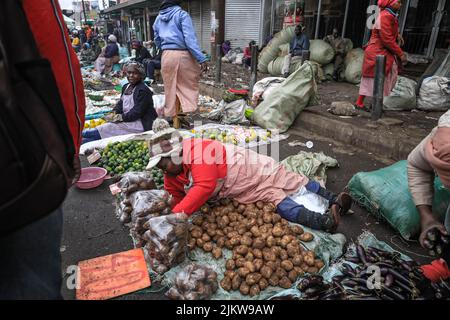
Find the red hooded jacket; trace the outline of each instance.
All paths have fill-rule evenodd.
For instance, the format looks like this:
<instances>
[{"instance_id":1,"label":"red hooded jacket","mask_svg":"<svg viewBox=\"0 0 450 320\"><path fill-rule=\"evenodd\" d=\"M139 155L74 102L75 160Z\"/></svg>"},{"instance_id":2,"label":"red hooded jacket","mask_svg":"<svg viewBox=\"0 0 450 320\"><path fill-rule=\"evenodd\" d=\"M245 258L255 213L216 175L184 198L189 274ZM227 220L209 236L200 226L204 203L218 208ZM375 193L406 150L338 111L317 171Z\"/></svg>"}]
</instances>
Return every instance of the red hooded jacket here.
<instances>
[{"instance_id":1,"label":"red hooded jacket","mask_svg":"<svg viewBox=\"0 0 450 320\"><path fill-rule=\"evenodd\" d=\"M227 174L226 151L223 145L217 141L197 139L191 139L183 141L183 172L175 177L165 174L164 189L172 195L174 200L172 211L175 213L184 213L190 215L198 211L208 200L213 194L218 184L219 179L224 179ZM187 192L184 188L192 184Z\"/></svg>"},{"instance_id":2,"label":"red hooded jacket","mask_svg":"<svg viewBox=\"0 0 450 320\"><path fill-rule=\"evenodd\" d=\"M53 73L57 83L61 99L64 105L67 120L74 143L77 155L81 144L81 134L84 126L85 108L85 101L84 90L79 61L73 49L69 38L60 7L57 0L24 0L22 4L38 48L42 57L50 61Z\"/></svg>"},{"instance_id":3,"label":"red hooded jacket","mask_svg":"<svg viewBox=\"0 0 450 320\"><path fill-rule=\"evenodd\" d=\"M397 38L399 34L399 27L398 18L386 9L398 0L379 0L378 5L381 11L377 23L373 28L371 37L369 42L365 49L364 60L362 74L364 77L375 78L375 73L376 59L377 55L382 55L386 56L386 68L385 73L386 75L390 73L394 62L396 59L400 59L403 54L403 51L397 43Z\"/></svg>"}]
</instances>

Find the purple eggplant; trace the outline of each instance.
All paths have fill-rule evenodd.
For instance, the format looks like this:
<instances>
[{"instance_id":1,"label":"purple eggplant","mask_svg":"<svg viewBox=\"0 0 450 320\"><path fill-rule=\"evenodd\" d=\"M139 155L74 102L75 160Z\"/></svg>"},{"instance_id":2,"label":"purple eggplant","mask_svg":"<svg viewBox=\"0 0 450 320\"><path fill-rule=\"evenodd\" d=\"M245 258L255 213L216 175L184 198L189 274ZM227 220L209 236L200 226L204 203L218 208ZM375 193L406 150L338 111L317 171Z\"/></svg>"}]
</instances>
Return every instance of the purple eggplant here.
<instances>
[{"instance_id":1,"label":"purple eggplant","mask_svg":"<svg viewBox=\"0 0 450 320\"><path fill-rule=\"evenodd\" d=\"M361 245L358 245L356 248L357 253L358 257L363 264L366 265L368 264L368 262L365 250Z\"/></svg>"},{"instance_id":2,"label":"purple eggplant","mask_svg":"<svg viewBox=\"0 0 450 320\"><path fill-rule=\"evenodd\" d=\"M387 287L391 287L393 285L394 281L394 276L392 274L388 274L387 276L386 274L385 282L384 282Z\"/></svg>"}]
</instances>

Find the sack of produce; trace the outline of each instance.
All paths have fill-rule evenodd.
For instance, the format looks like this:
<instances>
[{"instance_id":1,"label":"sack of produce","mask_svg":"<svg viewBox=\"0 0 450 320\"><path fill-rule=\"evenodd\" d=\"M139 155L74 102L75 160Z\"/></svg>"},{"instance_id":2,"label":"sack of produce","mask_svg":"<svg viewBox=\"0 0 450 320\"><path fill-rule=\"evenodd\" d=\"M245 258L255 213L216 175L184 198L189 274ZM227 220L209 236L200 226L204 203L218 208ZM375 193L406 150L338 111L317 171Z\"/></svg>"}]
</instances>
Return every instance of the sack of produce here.
<instances>
[{"instance_id":1,"label":"sack of produce","mask_svg":"<svg viewBox=\"0 0 450 320\"><path fill-rule=\"evenodd\" d=\"M130 194L139 190L149 190L156 189L156 185L150 172L129 172L122 175L122 177L118 183L118 187L120 188L122 193L127 197Z\"/></svg>"},{"instance_id":2,"label":"sack of produce","mask_svg":"<svg viewBox=\"0 0 450 320\"><path fill-rule=\"evenodd\" d=\"M310 60L319 63L320 65L324 65L328 64L332 62L335 56L335 52L332 46L328 43L323 40L311 40L310 43Z\"/></svg>"},{"instance_id":3,"label":"sack of produce","mask_svg":"<svg viewBox=\"0 0 450 320\"><path fill-rule=\"evenodd\" d=\"M405 77L399 76L395 86L393 90L389 96L384 98L384 110L398 111L409 110L415 109L417 105L416 96L416 91L417 83L413 80L409 79Z\"/></svg>"},{"instance_id":4,"label":"sack of produce","mask_svg":"<svg viewBox=\"0 0 450 320\"><path fill-rule=\"evenodd\" d=\"M269 43L261 52L258 61L258 70L263 73L268 73L268 67L269 63L275 59L280 56L280 46L285 44L289 44L295 36L295 26L291 26L285 28L280 32L275 35Z\"/></svg>"},{"instance_id":5,"label":"sack of produce","mask_svg":"<svg viewBox=\"0 0 450 320\"><path fill-rule=\"evenodd\" d=\"M391 166L377 171L366 173L359 173L354 176L349 183L349 190L351 195L359 204L363 206L370 212L387 220L392 227L399 231L402 237L408 240L418 235L420 231L420 218L408 187L407 165L407 161L401 161ZM439 178L435 178L433 210L435 214L444 220L447 209L450 203L450 192L442 184Z\"/></svg>"},{"instance_id":6,"label":"sack of produce","mask_svg":"<svg viewBox=\"0 0 450 320\"><path fill-rule=\"evenodd\" d=\"M148 229L145 225L150 219L157 216L166 215L171 213L171 208L170 204L171 198L169 194L165 191L157 190L146 190L144 191L139 191L132 193L128 196L124 197L122 201L119 202L118 207L118 216L120 221L124 224L131 222L131 234L135 243L135 247L143 247L145 243L142 238L143 233Z\"/></svg>"},{"instance_id":7,"label":"sack of produce","mask_svg":"<svg viewBox=\"0 0 450 320\"><path fill-rule=\"evenodd\" d=\"M167 191L161 190L148 190L144 191L139 191L132 194L129 198L131 205L133 209L132 215L136 217L144 217L150 215L161 215L161 213L170 208L171 197Z\"/></svg>"},{"instance_id":8,"label":"sack of produce","mask_svg":"<svg viewBox=\"0 0 450 320\"><path fill-rule=\"evenodd\" d=\"M447 111L450 107L450 78L434 76L424 80L421 86L419 95L418 100L418 109L426 111Z\"/></svg>"},{"instance_id":9,"label":"sack of produce","mask_svg":"<svg viewBox=\"0 0 450 320\"><path fill-rule=\"evenodd\" d=\"M331 80L333 79L333 76L335 71L335 67L333 63L332 63L325 65L323 68L323 72L326 79Z\"/></svg>"},{"instance_id":10,"label":"sack of produce","mask_svg":"<svg viewBox=\"0 0 450 320\"><path fill-rule=\"evenodd\" d=\"M217 273L212 268L196 264L190 264L177 274L175 281L175 286L170 289L166 294L166 296L173 300L207 300L216 292L218 288Z\"/></svg>"},{"instance_id":11,"label":"sack of produce","mask_svg":"<svg viewBox=\"0 0 450 320\"><path fill-rule=\"evenodd\" d=\"M357 84L361 82L362 72L362 68L364 60L364 52L362 48L358 48L350 51L347 55L345 59L345 77L346 81L353 84Z\"/></svg>"},{"instance_id":12,"label":"sack of produce","mask_svg":"<svg viewBox=\"0 0 450 320\"><path fill-rule=\"evenodd\" d=\"M183 262L186 256L188 233L188 222L174 215L167 215L149 219L145 226L149 228L144 234L143 239L148 242L145 247L147 251L147 258L152 269L159 274L163 274L173 267Z\"/></svg>"},{"instance_id":13,"label":"sack of produce","mask_svg":"<svg viewBox=\"0 0 450 320\"><path fill-rule=\"evenodd\" d=\"M313 66L307 61L297 70L292 74L280 85L278 89L265 99L256 109L252 116L252 120L262 128L273 130L278 130L282 133L287 131L300 113L305 108L309 105L316 103L317 87Z\"/></svg>"}]
</instances>

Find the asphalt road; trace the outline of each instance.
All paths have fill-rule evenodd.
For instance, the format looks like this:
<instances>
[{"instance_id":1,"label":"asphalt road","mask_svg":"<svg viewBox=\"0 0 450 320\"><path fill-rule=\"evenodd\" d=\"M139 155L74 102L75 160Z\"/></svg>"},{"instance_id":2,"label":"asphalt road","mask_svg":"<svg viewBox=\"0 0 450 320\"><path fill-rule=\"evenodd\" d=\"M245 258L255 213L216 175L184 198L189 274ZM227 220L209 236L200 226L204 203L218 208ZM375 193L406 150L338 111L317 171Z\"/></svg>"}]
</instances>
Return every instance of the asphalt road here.
<instances>
[{"instance_id":1,"label":"asphalt road","mask_svg":"<svg viewBox=\"0 0 450 320\"><path fill-rule=\"evenodd\" d=\"M69 266L75 265L80 261L133 249L132 242L127 229L121 225L115 216L115 207L108 187L111 182L106 182L101 186L94 190L85 191L74 188L70 191L64 205L64 228L61 248L64 280L70 275L65 272ZM302 150L317 152L322 152L337 159L340 165L338 168L328 170L328 177L327 188L335 192L339 192L344 189L353 175L361 171L372 171L387 166L390 162L363 151L341 145L329 139L317 136L307 132L302 132L301 136L291 135L289 139L280 143L280 161ZM385 223L371 216L364 210L355 205L353 209L356 213L350 217L344 217L337 232L344 233L349 241L355 240L364 230L368 230L375 234L378 239L386 242L396 249L421 262L426 262L430 260L422 256L426 254L416 243L406 243ZM145 291L127 295L117 299L136 300L142 300L165 299L163 292L152 293ZM292 147L287 144L294 140L305 141L313 141L315 146L311 149L300 147ZM62 292L65 299L75 299L75 291L67 289L64 284ZM152 286L151 291L158 291L158 286Z\"/></svg>"}]
</instances>

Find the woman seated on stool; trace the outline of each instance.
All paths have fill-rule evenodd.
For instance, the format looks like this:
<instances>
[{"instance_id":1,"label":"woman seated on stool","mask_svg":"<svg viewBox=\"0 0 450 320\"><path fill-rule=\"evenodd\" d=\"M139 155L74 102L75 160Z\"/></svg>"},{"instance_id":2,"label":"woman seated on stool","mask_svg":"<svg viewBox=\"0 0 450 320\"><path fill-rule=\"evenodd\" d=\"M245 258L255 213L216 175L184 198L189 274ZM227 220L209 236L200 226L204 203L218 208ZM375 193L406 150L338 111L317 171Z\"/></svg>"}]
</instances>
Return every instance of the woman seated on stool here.
<instances>
[{"instance_id":1,"label":"woman seated on stool","mask_svg":"<svg viewBox=\"0 0 450 320\"><path fill-rule=\"evenodd\" d=\"M143 65L136 62L131 62L125 66L129 83L123 86L121 98L117 105L114 109L112 113L108 114L103 118L108 122L93 129L83 130L83 144L102 139L115 136L140 133L151 130L154 120L158 117L153 105L153 93L143 82L146 73Z\"/></svg>"}]
</instances>

